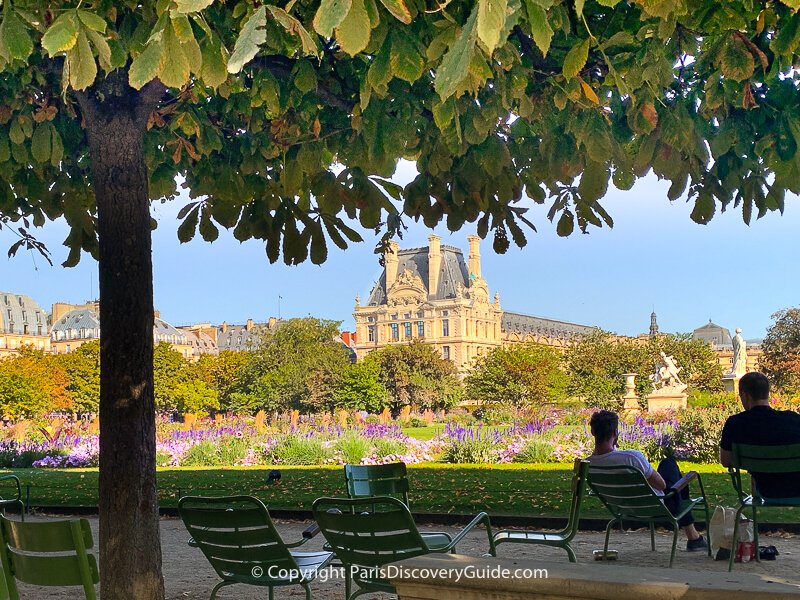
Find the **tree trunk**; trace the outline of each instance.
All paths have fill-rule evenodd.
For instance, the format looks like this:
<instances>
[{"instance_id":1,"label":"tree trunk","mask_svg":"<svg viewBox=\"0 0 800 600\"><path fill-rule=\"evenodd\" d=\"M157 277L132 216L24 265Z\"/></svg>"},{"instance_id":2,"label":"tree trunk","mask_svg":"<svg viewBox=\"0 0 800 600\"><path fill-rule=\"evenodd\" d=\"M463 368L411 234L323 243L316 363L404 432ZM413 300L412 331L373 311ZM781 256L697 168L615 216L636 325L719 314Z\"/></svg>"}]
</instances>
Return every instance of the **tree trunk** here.
<instances>
[{"instance_id":1,"label":"tree trunk","mask_svg":"<svg viewBox=\"0 0 800 600\"><path fill-rule=\"evenodd\" d=\"M154 319L148 175L143 153L143 144L147 114L155 107L159 93L136 92L121 79L99 93L89 92L78 95L85 122L92 164L92 178L98 213L100 317L101 327L99 518L100 522L100 584L102 600L164 600L155 463L155 417L153 371L153 327Z\"/></svg>"}]
</instances>

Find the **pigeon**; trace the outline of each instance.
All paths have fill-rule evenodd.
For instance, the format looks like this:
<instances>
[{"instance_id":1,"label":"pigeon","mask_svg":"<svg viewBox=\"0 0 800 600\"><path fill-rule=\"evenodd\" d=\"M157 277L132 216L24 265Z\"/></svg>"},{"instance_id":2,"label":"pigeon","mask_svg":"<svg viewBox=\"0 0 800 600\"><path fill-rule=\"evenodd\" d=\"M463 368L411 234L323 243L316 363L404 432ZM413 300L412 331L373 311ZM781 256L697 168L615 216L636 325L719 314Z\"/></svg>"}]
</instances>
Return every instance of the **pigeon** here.
<instances>
[{"instance_id":1,"label":"pigeon","mask_svg":"<svg viewBox=\"0 0 800 600\"><path fill-rule=\"evenodd\" d=\"M281 476L281 471L276 469L274 469L269 472L267 481L269 482L267 483L273 483L273 482L277 483L280 481L282 474Z\"/></svg>"}]
</instances>

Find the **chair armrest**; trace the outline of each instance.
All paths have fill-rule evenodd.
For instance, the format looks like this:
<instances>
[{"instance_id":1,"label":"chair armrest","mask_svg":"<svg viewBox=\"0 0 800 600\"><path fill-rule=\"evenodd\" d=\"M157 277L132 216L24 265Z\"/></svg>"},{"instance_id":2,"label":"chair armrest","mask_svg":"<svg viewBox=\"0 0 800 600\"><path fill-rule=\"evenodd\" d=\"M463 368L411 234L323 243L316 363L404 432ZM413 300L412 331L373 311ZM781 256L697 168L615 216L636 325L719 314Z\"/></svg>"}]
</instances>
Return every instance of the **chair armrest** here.
<instances>
[{"instance_id":1,"label":"chair armrest","mask_svg":"<svg viewBox=\"0 0 800 600\"><path fill-rule=\"evenodd\" d=\"M494 548L494 543L491 531L491 526L488 514L482 511L454 537L447 546L434 550L438 553L445 553L449 552L456 547L459 542L464 539L468 533L478 525L482 523L486 525L487 533L489 538L490 548L493 552Z\"/></svg>"},{"instance_id":2,"label":"chair armrest","mask_svg":"<svg viewBox=\"0 0 800 600\"><path fill-rule=\"evenodd\" d=\"M21 500L21 490L19 478L15 475L11 474L0 476L0 482L7 480L13 480L16 486L16 497L8 500Z\"/></svg>"},{"instance_id":3,"label":"chair armrest","mask_svg":"<svg viewBox=\"0 0 800 600\"><path fill-rule=\"evenodd\" d=\"M312 539L319 534L321 530L319 526L315 521L302 531L300 540L286 545L287 548L295 548L300 546Z\"/></svg>"},{"instance_id":4,"label":"chair armrest","mask_svg":"<svg viewBox=\"0 0 800 600\"><path fill-rule=\"evenodd\" d=\"M696 471L690 471L684 475L681 479L672 486L671 485L671 489L677 492L681 490L689 485L689 483L700 477Z\"/></svg>"}]
</instances>

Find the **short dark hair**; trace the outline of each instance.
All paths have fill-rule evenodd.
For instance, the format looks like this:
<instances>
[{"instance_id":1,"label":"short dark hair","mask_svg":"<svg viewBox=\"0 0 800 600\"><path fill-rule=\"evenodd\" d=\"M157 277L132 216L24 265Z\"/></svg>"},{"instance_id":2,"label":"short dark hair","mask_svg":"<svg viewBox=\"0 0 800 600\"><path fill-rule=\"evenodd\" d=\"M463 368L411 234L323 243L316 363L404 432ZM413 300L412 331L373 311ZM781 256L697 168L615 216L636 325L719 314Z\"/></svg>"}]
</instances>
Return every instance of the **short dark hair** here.
<instances>
[{"instance_id":1,"label":"short dark hair","mask_svg":"<svg viewBox=\"0 0 800 600\"><path fill-rule=\"evenodd\" d=\"M769 399L770 385L768 378L763 373L757 372L749 372L742 376L739 382L739 393L746 392L753 400L762 400Z\"/></svg>"},{"instance_id":2,"label":"short dark hair","mask_svg":"<svg viewBox=\"0 0 800 600\"><path fill-rule=\"evenodd\" d=\"M618 429L619 418L616 413L608 410L601 410L594 413L590 420L590 427L592 435L600 442L606 441L612 438Z\"/></svg>"}]
</instances>

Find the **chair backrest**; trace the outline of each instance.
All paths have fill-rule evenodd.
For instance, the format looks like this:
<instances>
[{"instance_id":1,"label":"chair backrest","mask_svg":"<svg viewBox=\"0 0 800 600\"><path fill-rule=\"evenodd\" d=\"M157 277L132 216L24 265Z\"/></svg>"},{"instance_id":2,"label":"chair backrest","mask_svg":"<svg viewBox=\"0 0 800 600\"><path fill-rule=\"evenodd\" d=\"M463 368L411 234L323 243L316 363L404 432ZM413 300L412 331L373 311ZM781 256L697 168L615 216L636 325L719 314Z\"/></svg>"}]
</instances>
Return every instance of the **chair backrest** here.
<instances>
[{"instance_id":1,"label":"chair backrest","mask_svg":"<svg viewBox=\"0 0 800 600\"><path fill-rule=\"evenodd\" d=\"M746 491L742 489L740 470L744 470L750 473L795 474L800 478L800 444L766 446L760 445L732 444L732 463L734 471L732 475L734 487L741 498L747 495ZM757 490L753 491L757 495Z\"/></svg>"},{"instance_id":2,"label":"chair backrest","mask_svg":"<svg viewBox=\"0 0 800 600\"><path fill-rule=\"evenodd\" d=\"M568 520L564 533L567 537L567 541L571 540L577 533L579 524L581 506L586 493L586 489L588 474L590 464L588 461L577 459L574 464L573 475L571 481L571 492L572 496Z\"/></svg>"},{"instance_id":3,"label":"chair backrest","mask_svg":"<svg viewBox=\"0 0 800 600\"><path fill-rule=\"evenodd\" d=\"M590 464L588 471L588 484L591 489L615 517L644 521L662 518L669 520L673 518L670 512L665 506L661 497L656 494L647 482L642 472L635 468L627 465L603 466L594 466Z\"/></svg>"},{"instance_id":4,"label":"chair backrest","mask_svg":"<svg viewBox=\"0 0 800 600\"><path fill-rule=\"evenodd\" d=\"M401 560L427 554L431 552L422 538L406 505L395 497L376 497L347 499L335 498L318 498L312 506L314 517L323 535L338 559L344 564L365 567L378 567Z\"/></svg>"},{"instance_id":5,"label":"chair backrest","mask_svg":"<svg viewBox=\"0 0 800 600\"><path fill-rule=\"evenodd\" d=\"M0 515L0 534L2 538L2 550L0 556L11 599L18 598L15 579L29 584L43 586L83 586L87 600L96 600L94 585L99 582L99 574L95 557L87 552L93 545L91 529L86 519L55 520L27 522L15 521Z\"/></svg>"},{"instance_id":6,"label":"chair backrest","mask_svg":"<svg viewBox=\"0 0 800 600\"><path fill-rule=\"evenodd\" d=\"M252 581L262 584L272 579L268 573L282 571L299 573L300 569L276 529L265 505L259 500L250 496L207 497L185 496L179 500L178 506L180 515L188 531L218 575L224 580Z\"/></svg>"},{"instance_id":7,"label":"chair backrest","mask_svg":"<svg viewBox=\"0 0 800 600\"><path fill-rule=\"evenodd\" d=\"M380 496L390 496L402 498L406 506L410 506L408 497L409 487L406 464L402 462L377 465L357 465L347 464L344 468L347 493L349 498Z\"/></svg>"}]
</instances>

